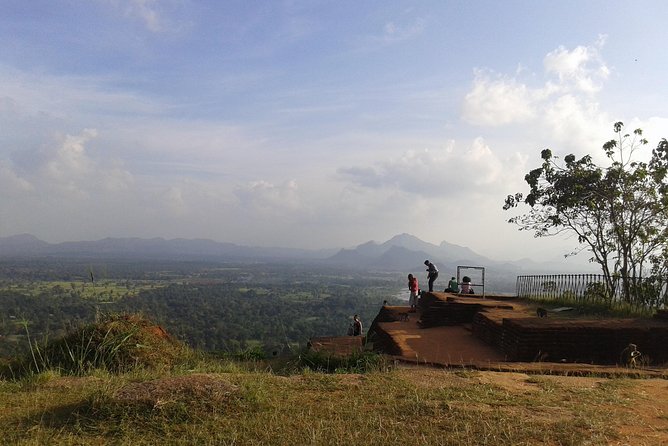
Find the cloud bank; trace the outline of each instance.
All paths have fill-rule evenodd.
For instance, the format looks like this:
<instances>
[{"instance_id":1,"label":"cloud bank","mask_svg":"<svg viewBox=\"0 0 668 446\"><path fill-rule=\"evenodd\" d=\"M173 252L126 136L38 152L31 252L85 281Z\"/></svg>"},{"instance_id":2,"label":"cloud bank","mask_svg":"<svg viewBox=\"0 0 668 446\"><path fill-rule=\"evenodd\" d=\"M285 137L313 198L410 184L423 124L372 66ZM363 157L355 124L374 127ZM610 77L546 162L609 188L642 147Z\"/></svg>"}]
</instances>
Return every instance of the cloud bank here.
<instances>
[{"instance_id":1,"label":"cloud bank","mask_svg":"<svg viewBox=\"0 0 668 446\"><path fill-rule=\"evenodd\" d=\"M399 5L380 9L360 3L353 18L345 8L332 10L332 14L315 14L311 2L276 2L258 10L242 2L209 17L208 6L181 0L98 0L84 11L88 32L62 33L66 23L53 23L47 15L17 16L2 22L44 32L16 38L16 57L0 58L0 207L0 236L28 232L50 241L125 236L202 237L248 244L318 247L346 246L407 231L436 244L444 239L488 253L512 252L511 257L524 255L515 246L531 244L508 225L500 206L506 194L521 191L524 173L538 163L539 150L549 145L557 153L591 153L610 137L610 123L623 117L611 116L606 105L608 85L617 72L605 58L606 37L589 44L537 46L543 53L509 52L503 58L519 56L518 69L507 71L497 59L485 64L473 57L496 42L471 39L473 49L460 49L467 23L443 30L424 7ZM629 127L645 127L649 138L666 135L666 116L629 118ZM443 17L457 13L444 5Z\"/></svg>"}]
</instances>

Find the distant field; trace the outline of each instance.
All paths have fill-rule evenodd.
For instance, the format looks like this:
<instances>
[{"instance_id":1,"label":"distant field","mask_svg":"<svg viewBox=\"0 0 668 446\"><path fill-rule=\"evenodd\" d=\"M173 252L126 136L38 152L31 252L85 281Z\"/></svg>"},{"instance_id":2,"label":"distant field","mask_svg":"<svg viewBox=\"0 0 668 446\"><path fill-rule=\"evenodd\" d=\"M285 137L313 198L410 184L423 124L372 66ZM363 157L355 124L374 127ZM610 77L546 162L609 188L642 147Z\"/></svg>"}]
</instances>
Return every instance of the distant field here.
<instances>
[{"instance_id":1,"label":"distant field","mask_svg":"<svg viewBox=\"0 0 668 446\"><path fill-rule=\"evenodd\" d=\"M161 281L149 281L127 280L123 281L107 280L99 280L94 283L87 281L22 281L18 283L0 283L0 291L4 290L17 292L27 296L36 297L47 294L50 295L61 295L66 294L85 299L101 301L113 301L123 297L132 297L144 290L148 290L166 286L169 282Z\"/></svg>"}]
</instances>

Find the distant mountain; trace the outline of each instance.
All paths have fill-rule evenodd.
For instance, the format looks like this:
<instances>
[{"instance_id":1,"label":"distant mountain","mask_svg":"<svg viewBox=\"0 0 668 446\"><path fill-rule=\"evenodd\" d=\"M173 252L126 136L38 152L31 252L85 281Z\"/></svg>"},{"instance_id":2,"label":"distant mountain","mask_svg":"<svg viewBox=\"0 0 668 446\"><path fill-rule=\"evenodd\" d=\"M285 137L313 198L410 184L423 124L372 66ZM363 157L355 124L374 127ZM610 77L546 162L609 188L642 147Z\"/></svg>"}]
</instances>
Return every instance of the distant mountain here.
<instances>
[{"instance_id":1,"label":"distant mountain","mask_svg":"<svg viewBox=\"0 0 668 446\"><path fill-rule=\"evenodd\" d=\"M469 248L456 245L444 241L439 246L429 243L409 234L404 233L396 236L381 244L371 241L365 243L352 250L346 248L327 260L333 263L342 263L353 264L357 266L368 266L373 265L378 268L396 268L400 269L413 268L417 265L422 265L425 259L429 259L438 265L475 265L497 263L492 260L476 253Z\"/></svg>"},{"instance_id":2,"label":"distant mountain","mask_svg":"<svg viewBox=\"0 0 668 446\"><path fill-rule=\"evenodd\" d=\"M382 243L370 241L351 249L329 250L306 250L300 249L251 247L203 239L123 238L107 238L95 241L81 241L50 244L28 234L0 238L0 259L47 257L85 259L182 260L236 261L241 262L269 261L278 262L286 261L311 263L324 266L395 272L402 274L416 273L423 284L426 276L424 260L429 259L437 265L441 273L435 289L443 289L450 276L457 275L457 266L480 266L485 268L485 279L486 289L513 293L517 275L568 273L583 273L596 272L596 267L590 264L584 267L579 263L571 261L540 263L529 260L499 262L478 254L469 248L443 241L438 245L431 244L404 232Z\"/></svg>"},{"instance_id":3,"label":"distant mountain","mask_svg":"<svg viewBox=\"0 0 668 446\"><path fill-rule=\"evenodd\" d=\"M499 262L478 254L469 248L444 241L437 245L423 241L412 235L404 233L397 235L382 243L370 241L351 249L311 250L284 248L251 247L205 239L123 238L107 238L95 241L76 241L53 244L45 242L29 234L0 238L0 258L46 256L80 258L108 258L186 260L267 261L289 260L315 262L323 265L417 273L422 271L425 258L432 260L444 275L455 274L458 265L485 266L490 274L513 278L518 274L574 272L596 272L596 267L584 268L575 262L560 262L540 263L529 260Z\"/></svg>"},{"instance_id":4,"label":"distant mountain","mask_svg":"<svg viewBox=\"0 0 668 446\"><path fill-rule=\"evenodd\" d=\"M22 234L3 238L0 238L0 255L9 255L13 256L18 255L26 255L37 254L48 248L49 244L29 234Z\"/></svg>"},{"instance_id":5,"label":"distant mountain","mask_svg":"<svg viewBox=\"0 0 668 446\"><path fill-rule=\"evenodd\" d=\"M443 241L440 245L431 244L409 234L404 233L393 237L382 244L372 241L364 243L353 249L343 249L325 261L328 264L364 269L373 269L417 274L421 284L425 280L426 274L423 262L428 259L435 263L439 269L440 275L436 285L437 289L443 289L451 276L456 276L458 267L465 266L484 267L486 289L495 291L512 293L515 289L517 275L569 273L588 273L597 271L591 265L587 268L573 262L551 262L541 263L526 259L518 261L501 261L493 260L476 253L468 247L461 246Z\"/></svg>"},{"instance_id":6,"label":"distant mountain","mask_svg":"<svg viewBox=\"0 0 668 446\"><path fill-rule=\"evenodd\" d=\"M411 250L405 247L397 246L392 246L378 258L378 264L383 266L389 269L393 269L410 272L416 265L420 266L423 265L424 260L432 256L423 251L417 251Z\"/></svg>"},{"instance_id":7,"label":"distant mountain","mask_svg":"<svg viewBox=\"0 0 668 446\"><path fill-rule=\"evenodd\" d=\"M86 257L99 258L103 257L169 259L182 259L187 260L202 259L249 260L303 259L324 259L334 254L337 250L309 250L286 248L247 247L230 243L223 243L205 239L176 239L168 240L161 238L107 238L95 241L81 241L52 244L43 241L31 235L25 234L15 236L0 238L0 257L26 257L45 256Z\"/></svg>"}]
</instances>

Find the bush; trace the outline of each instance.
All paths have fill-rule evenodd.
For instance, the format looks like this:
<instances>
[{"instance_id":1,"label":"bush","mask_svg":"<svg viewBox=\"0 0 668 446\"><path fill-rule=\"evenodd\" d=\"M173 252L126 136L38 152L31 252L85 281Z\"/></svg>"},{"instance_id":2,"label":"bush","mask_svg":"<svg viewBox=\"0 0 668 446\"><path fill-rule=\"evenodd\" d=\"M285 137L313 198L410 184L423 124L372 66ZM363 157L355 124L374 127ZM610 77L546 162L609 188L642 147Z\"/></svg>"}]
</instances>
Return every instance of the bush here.
<instances>
[{"instance_id":1,"label":"bush","mask_svg":"<svg viewBox=\"0 0 668 446\"><path fill-rule=\"evenodd\" d=\"M64 337L47 342L42 347L35 343L31 343L29 355L25 358L19 359L14 368L14 372L40 372L51 369L67 374L83 375L93 369L100 369L115 373L126 372L136 367L154 368L161 367L170 367L178 360L183 359L190 353L188 349L169 335L164 329L140 315L126 314L116 314L103 317L100 321L85 325L68 333Z\"/></svg>"},{"instance_id":2,"label":"bush","mask_svg":"<svg viewBox=\"0 0 668 446\"><path fill-rule=\"evenodd\" d=\"M306 350L298 356L293 366L300 370L307 369L318 372L325 373L363 373L388 370L389 366L385 357L374 352L362 352L344 356L327 354L310 350Z\"/></svg>"}]
</instances>

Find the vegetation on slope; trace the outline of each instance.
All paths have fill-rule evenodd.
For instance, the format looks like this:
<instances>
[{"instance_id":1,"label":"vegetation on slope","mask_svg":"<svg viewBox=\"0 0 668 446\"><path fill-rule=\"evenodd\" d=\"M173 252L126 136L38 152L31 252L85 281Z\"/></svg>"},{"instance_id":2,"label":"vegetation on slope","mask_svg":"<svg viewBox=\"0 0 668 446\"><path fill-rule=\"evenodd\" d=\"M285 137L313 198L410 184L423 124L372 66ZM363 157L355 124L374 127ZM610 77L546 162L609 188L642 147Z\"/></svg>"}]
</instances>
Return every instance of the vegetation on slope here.
<instances>
[{"instance_id":1,"label":"vegetation on slope","mask_svg":"<svg viewBox=\"0 0 668 446\"><path fill-rule=\"evenodd\" d=\"M99 313L124 312L145 314L172 334L192 347L204 350L233 352L261 346L272 352L278 347L303 346L311 336L344 334L353 315L358 313L368 326L384 300L390 300L404 282L386 273L361 274L325 269L275 265L258 265L223 268L219 267L146 273L148 278L115 281L96 278L95 284L82 282L80 277L70 276L68 268L61 272L64 280L78 280L72 283L22 279L6 279L0 282L0 336L0 357L14 355L27 347L26 326L33 339L61 337L75 326L93 321Z\"/></svg>"},{"instance_id":2,"label":"vegetation on slope","mask_svg":"<svg viewBox=\"0 0 668 446\"><path fill-rule=\"evenodd\" d=\"M0 376L23 376L47 371L70 375L84 375L93 370L100 370L113 373L126 372L136 368L168 368L192 354L191 350L181 343L177 341L162 328L142 316L134 314L113 314L102 317L96 322L83 325L71 330L62 337L41 341L30 341L28 351L7 362L0 370Z\"/></svg>"},{"instance_id":3,"label":"vegetation on slope","mask_svg":"<svg viewBox=\"0 0 668 446\"><path fill-rule=\"evenodd\" d=\"M668 439L668 422L662 411L668 409L665 381L548 376L420 368L389 368L387 362L370 353L342 359L334 367L332 358L307 353L286 363L256 361L243 363L190 351L182 355L171 355L168 362L154 362L157 356L168 355L168 335L141 317L114 316L69 334L67 345L81 339L89 340L93 358L105 356L118 361L88 361L88 366L71 369L59 363L60 353L56 348L43 348L45 368L0 380L0 426L5 444L148 444L311 445L375 444L510 445L553 444L564 445L625 443L658 444ZM636 408L662 403L652 409L651 424ZM110 350L105 336L123 340ZM313 370L344 372L355 370L362 373L322 373ZM64 339L54 341L52 345L64 345Z\"/></svg>"},{"instance_id":4,"label":"vegetation on slope","mask_svg":"<svg viewBox=\"0 0 668 446\"><path fill-rule=\"evenodd\" d=\"M305 371L287 377L268 372L234 370L234 366L208 362L191 371L155 374L133 372L116 376L98 373L84 378L65 378L41 373L25 380L0 382L0 426L5 444L159 444L330 445L357 444L512 445L551 444L555 445L608 444L633 440L633 444L658 444L667 437L654 425L654 434L634 432L630 438L625 432L626 423L641 427L645 421L633 411L635 405L650 404L641 380L611 380L599 378L531 377L520 374L501 375L487 372L408 369L362 374L324 374Z\"/></svg>"}]
</instances>

